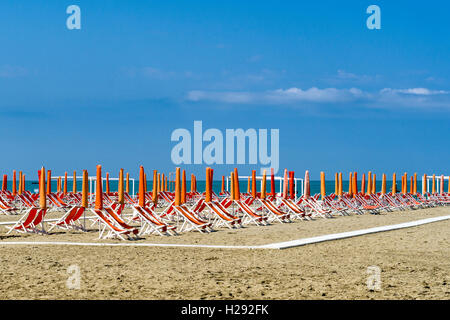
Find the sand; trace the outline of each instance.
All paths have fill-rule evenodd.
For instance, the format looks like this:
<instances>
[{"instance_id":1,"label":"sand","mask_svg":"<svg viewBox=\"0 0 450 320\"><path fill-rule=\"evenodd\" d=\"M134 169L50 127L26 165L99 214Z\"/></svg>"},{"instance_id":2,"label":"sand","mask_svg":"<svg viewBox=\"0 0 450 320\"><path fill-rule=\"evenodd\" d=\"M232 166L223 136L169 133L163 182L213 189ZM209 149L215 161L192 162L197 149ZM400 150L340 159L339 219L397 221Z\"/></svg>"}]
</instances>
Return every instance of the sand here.
<instances>
[{"instance_id":1,"label":"sand","mask_svg":"<svg viewBox=\"0 0 450 320\"><path fill-rule=\"evenodd\" d=\"M6 236L3 226L0 233L0 296L4 299L450 299L450 220L410 228L282 250L215 249L197 248L39 246L34 245L2 246L3 241L67 241L96 242L97 232L79 233L56 232L48 235L20 235ZM189 243L239 245L262 244L385 225L450 214L450 208L434 208L430 209L388 213L377 216L369 215L300 221L290 224L277 224L267 227L250 227L240 230L229 230L223 229L208 235L190 233L171 238L152 236L138 242ZM378 266L381 270L381 290L369 290L366 284L368 266ZM68 277L67 268L75 263L81 270L81 286L79 290L67 288L66 283ZM12 219L2 216L1 221Z\"/></svg>"}]
</instances>

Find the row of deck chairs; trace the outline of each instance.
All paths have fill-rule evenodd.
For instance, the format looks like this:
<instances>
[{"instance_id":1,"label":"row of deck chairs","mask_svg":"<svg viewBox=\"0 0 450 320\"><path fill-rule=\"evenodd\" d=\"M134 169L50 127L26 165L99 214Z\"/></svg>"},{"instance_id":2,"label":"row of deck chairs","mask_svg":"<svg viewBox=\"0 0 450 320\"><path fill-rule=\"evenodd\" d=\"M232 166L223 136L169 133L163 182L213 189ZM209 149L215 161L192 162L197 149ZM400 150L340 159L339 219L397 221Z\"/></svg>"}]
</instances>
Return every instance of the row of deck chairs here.
<instances>
[{"instance_id":1,"label":"row of deck chairs","mask_svg":"<svg viewBox=\"0 0 450 320\"><path fill-rule=\"evenodd\" d=\"M148 235L176 235L182 232L197 231L203 233L208 233L220 228L241 228L250 224L265 226L275 223L289 223L295 220L311 220L317 218L328 218L353 214L377 213L450 205L450 194L412 194L408 193L357 195L344 194L340 196L331 194L321 199L319 194L307 198L303 197L296 199L283 198L277 195L268 195L265 199L261 199L261 193L254 199L251 194L241 193L239 200L232 200L228 191L218 195L213 192L211 201L205 201L205 194L198 192L186 193L186 202L180 205L175 205L175 195L170 192L161 192L155 204L150 192L145 193L145 204L140 206L137 198L125 193L125 203L119 204L117 193L102 193L103 207L95 208L95 197L91 196L87 208L81 207L82 193L51 193L47 195L47 209L40 209L38 196L27 191L19 195L12 196L10 192L0 191L0 212L7 215L22 214L21 218L13 225L8 227L8 233L15 231L22 232L47 233L55 229L86 231L87 227L98 226L99 238L134 239ZM63 213L62 217L56 221L48 222L45 229L44 224L45 214L52 211L58 211Z\"/></svg>"}]
</instances>

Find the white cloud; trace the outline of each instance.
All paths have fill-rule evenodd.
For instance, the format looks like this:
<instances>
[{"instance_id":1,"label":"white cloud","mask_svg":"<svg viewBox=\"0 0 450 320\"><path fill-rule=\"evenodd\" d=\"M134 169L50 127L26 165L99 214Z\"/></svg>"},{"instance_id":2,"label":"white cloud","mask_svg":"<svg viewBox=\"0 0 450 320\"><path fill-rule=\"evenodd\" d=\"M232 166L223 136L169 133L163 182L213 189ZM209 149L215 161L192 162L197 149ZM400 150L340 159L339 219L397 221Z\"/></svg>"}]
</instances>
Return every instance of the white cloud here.
<instances>
[{"instance_id":1,"label":"white cloud","mask_svg":"<svg viewBox=\"0 0 450 320\"><path fill-rule=\"evenodd\" d=\"M450 92L449 91L439 90L432 90L425 88L417 88L401 89L397 89L385 88L380 91L382 94L391 93L395 94L398 93L404 94L421 95L432 95L445 94L449 94Z\"/></svg>"},{"instance_id":2,"label":"white cloud","mask_svg":"<svg viewBox=\"0 0 450 320\"><path fill-rule=\"evenodd\" d=\"M327 104L346 104L353 103L363 107L390 108L394 107L439 108L450 108L450 91L440 90L433 90L425 88L415 88L399 89L385 88L376 92L369 92L356 88L343 89L333 88L320 88L314 87L307 89L303 89L294 87L287 89L279 89L259 92L239 91L205 91L197 90L188 92L186 99L194 102L205 101L209 101L233 104L262 104L285 105L301 106Z\"/></svg>"},{"instance_id":3,"label":"white cloud","mask_svg":"<svg viewBox=\"0 0 450 320\"><path fill-rule=\"evenodd\" d=\"M357 88L345 89L328 88L322 89L314 87L304 90L293 87L295 88L284 89L280 89L262 92L240 92L236 91L218 92L202 91L198 90L189 92L187 96L187 100L194 101L202 101L200 100L215 101L229 103L271 103L286 104L298 102L310 102L314 103L337 102L346 102L353 101L365 97L366 94Z\"/></svg>"}]
</instances>

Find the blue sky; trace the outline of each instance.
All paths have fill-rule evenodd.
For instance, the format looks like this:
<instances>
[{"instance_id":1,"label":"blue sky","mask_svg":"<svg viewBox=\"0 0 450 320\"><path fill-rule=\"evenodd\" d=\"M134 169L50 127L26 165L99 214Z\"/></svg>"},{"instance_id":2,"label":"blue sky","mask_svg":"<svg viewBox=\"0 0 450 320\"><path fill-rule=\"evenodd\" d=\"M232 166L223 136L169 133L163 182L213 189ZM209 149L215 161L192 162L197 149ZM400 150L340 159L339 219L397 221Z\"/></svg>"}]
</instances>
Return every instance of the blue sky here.
<instances>
[{"instance_id":1,"label":"blue sky","mask_svg":"<svg viewBox=\"0 0 450 320\"><path fill-rule=\"evenodd\" d=\"M169 155L175 143L170 141L172 130L179 128L193 129L193 120L202 120L204 128L280 129L280 169L287 168L302 176L307 168L315 180L323 170L329 178L336 171L372 171L377 173L408 172L448 174L450 107L450 25L447 18L450 4L442 1L308 1L98 1L4 1L0 2L0 129L3 150L0 165L3 174L17 169L35 177L38 166L44 165L58 175L67 171L87 169L93 174L96 164L102 164L105 172L117 172L122 167L136 177L141 164L149 171L155 168L167 172L175 168ZM371 3L381 7L381 30L368 30L366 9ZM81 30L68 30L66 8L73 3L81 8ZM205 165L189 165L185 169L203 176ZM215 166L216 176L230 171L233 166ZM239 166L243 174L248 174L251 166Z\"/></svg>"}]
</instances>

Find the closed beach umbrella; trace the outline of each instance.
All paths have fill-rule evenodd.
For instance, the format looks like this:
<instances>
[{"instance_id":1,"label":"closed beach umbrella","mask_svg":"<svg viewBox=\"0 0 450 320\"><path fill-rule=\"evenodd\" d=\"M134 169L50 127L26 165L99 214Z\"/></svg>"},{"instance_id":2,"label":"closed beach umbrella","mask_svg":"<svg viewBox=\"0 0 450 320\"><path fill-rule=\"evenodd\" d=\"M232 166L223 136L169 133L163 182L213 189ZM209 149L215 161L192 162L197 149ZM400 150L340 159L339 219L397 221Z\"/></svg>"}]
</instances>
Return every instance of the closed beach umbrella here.
<instances>
[{"instance_id":1,"label":"closed beach umbrella","mask_svg":"<svg viewBox=\"0 0 450 320\"><path fill-rule=\"evenodd\" d=\"M73 174L73 193L77 193L77 186L76 175L76 171L74 171Z\"/></svg>"},{"instance_id":2,"label":"closed beach umbrella","mask_svg":"<svg viewBox=\"0 0 450 320\"><path fill-rule=\"evenodd\" d=\"M68 186L68 174L69 173L65 172L64 181L63 194L65 195L67 194Z\"/></svg>"},{"instance_id":3,"label":"closed beach umbrella","mask_svg":"<svg viewBox=\"0 0 450 320\"><path fill-rule=\"evenodd\" d=\"M295 197L294 192L295 194L294 186L295 188L295 175L294 171L290 171L289 174L289 193L290 199L294 199Z\"/></svg>"},{"instance_id":4,"label":"closed beach umbrella","mask_svg":"<svg viewBox=\"0 0 450 320\"><path fill-rule=\"evenodd\" d=\"M237 168L234 168L234 186L235 200L240 200L240 192L239 179L238 172Z\"/></svg>"},{"instance_id":5,"label":"closed beach umbrella","mask_svg":"<svg viewBox=\"0 0 450 320\"><path fill-rule=\"evenodd\" d=\"M45 169L46 168L42 167L40 173L39 195L39 200L40 208L42 209L46 209L46 195L45 184L46 186L45 177Z\"/></svg>"},{"instance_id":6,"label":"closed beach umbrella","mask_svg":"<svg viewBox=\"0 0 450 320\"><path fill-rule=\"evenodd\" d=\"M392 194L395 194L396 192L396 173L393 173L393 177L392 188Z\"/></svg>"},{"instance_id":7,"label":"closed beach umbrella","mask_svg":"<svg viewBox=\"0 0 450 320\"><path fill-rule=\"evenodd\" d=\"M25 174L23 174L22 177L22 191L23 193L26 189L26 188L25 185L26 187L25 180Z\"/></svg>"},{"instance_id":8,"label":"closed beach umbrella","mask_svg":"<svg viewBox=\"0 0 450 320\"><path fill-rule=\"evenodd\" d=\"M97 165L96 171L96 188L95 205L95 209L100 210L104 209L103 208L103 197L102 178L101 165Z\"/></svg>"},{"instance_id":9,"label":"closed beach umbrella","mask_svg":"<svg viewBox=\"0 0 450 320\"><path fill-rule=\"evenodd\" d=\"M119 172L118 192L118 201L120 204L124 204L124 170L121 168Z\"/></svg>"},{"instance_id":10,"label":"closed beach umbrella","mask_svg":"<svg viewBox=\"0 0 450 320\"><path fill-rule=\"evenodd\" d=\"M370 170L368 173L367 189L367 194L369 195L373 192L371 191L372 185L372 174Z\"/></svg>"},{"instance_id":11,"label":"closed beach umbrella","mask_svg":"<svg viewBox=\"0 0 450 320\"><path fill-rule=\"evenodd\" d=\"M376 192L375 188L374 190L374 186L375 184L374 183L376 178L376 174L375 173L371 173L371 179L370 192L371 194L375 194Z\"/></svg>"},{"instance_id":12,"label":"closed beach umbrella","mask_svg":"<svg viewBox=\"0 0 450 320\"><path fill-rule=\"evenodd\" d=\"M47 194L48 194L52 193L51 182L51 170L48 170L47 173Z\"/></svg>"},{"instance_id":13,"label":"closed beach umbrella","mask_svg":"<svg viewBox=\"0 0 450 320\"><path fill-rule=\"evenodd\" d=\"M256 182L256 170L252 170L252 186L251 193L253 198L256 198L257 197Z\"/></svg>"},{"instance_id":14,"label":"closed beach umbrella","mask_svg":"<svg viewBox=\"0 0 450 320\"><path fill-rule=\"evenodd\" d=\"M13 195L16 195L17 193L16 178L16 170L13 170L13 176L12 187L12 191Z\"/></svg>"},{"instance_id":15,"label":"closed beach umbrella","mask_svg":"<svg viewBox=\"0 0 450 320\"><path fill-rule=\"evenodd\" d=\"M414 181L413 194L416 195L417 193L417 173L414 173Z\"/></svg>"},{"instance_id":16,"label":"closed beach umbrella","mask_svg":"<svg viewBox=\"0 0 450 320\"><path fill-rule=\"evenodd\" d=\"M231 172L230 175L230 198L231 200L235 200L234 182L234 172Z\"/></svg>"},{"instance_id":17,"label":"closed beach umbrella","mask_svg":"<svg viewBox=\"0 0 450 320\"><path fill-rule=\"evenodd\" d=\"M353 195L353 189L352 185L353 179L353 175L351 171L349 174L349 186L348 193L349 197L352 197Z\"/></svg>"},{"instance_id":18,"label":"closed beach umbrella","mask_svg":"<svg viewBox=\"0 0 450 320\"><path fill-rule=\"evenodd\" d=\"M262 181L261 186L261 199L265 199L266 197L266 170L264 170L263 173Z\"/></svg>"},{"instance_id":19,"label":"closed beach umbrella","mask_svg":"<svg viewBox=\"0 0 450 320\"><path fill-rule=\"evenodd\" d=\"M304 192L304 196L305 198L309 198L310 196L310 181L309 172L307 169L305 172L305 179Z\"/></svg>"},{"instance_id":20,"label":"closed beach umbrella","mask_svg":"<svg viewBox=\"0 0 450 320\"><path fill-rule=\"evenodd\" d=\"M325 180L325 174L323 171L320 173L321 185L321 191L322 201L326 195Z\"/></svg>"},{"instance_id":21,"label":"closed beach umbrella","mask_svg":"<svg viewBox=\"0 0 450 320\"><path fill-rule=\"evenodd\" d=\"M250 194L251 192L251 180L250 175L247 180L247 193Z\"/></svg>"},{"instance_id":22,"label":"closed beach umbrella","mask_svg":"<svg viewBox=\"0 0 450 320\"><path fill-rule=\"evenodd\" d=\"M225 191L225 178L226 177L222 176L221 192L222 195Z\"/></svg>"},{"instance_id":23,"label":"closed beach umbrella","mask_svg":"<svg viewBox=\"0 0 450 320\"><path fill-rule=\"evenodd\" d=\"M444 194L444 175L441 175L440 191L441 195Z\"/></svg>"},{"instance_id":24,"label":"closed beach umbrella","mask_svg":"<svg viewBox=\"0 0 450 320\"><path fill-rule=\"evenodd\" d=\"M181 204L181 193L180 178L181 180L180 173L180 169L178 166L176 169L175 192L175 206L180 206Z\"/></svg>"},{"instance_id":25,"label":"closed beach umbrella","mask_svg":"<svg viewBox=\"0 0 450 320\"><path fill-rule=\"evenodd\" d=\"M283 188L282 197L285 199L287 199L288 183L288 176L287 169L284 170Z\"/></svg>"},{"instance_id":26,"label":"closed beach umbrella","mask_svg":"<svg viewBox=\"0 0 450 320\"><path fill-rule=\"evenodd\" d=\"M412 175L410 178L410 194L413 194L414 184L414 180Z\"/></svg>"},{"instance_id":27,"label":"closed beach umbrella","mask_svg":"<svg viewBox=\"0 0 450 320\"><path fill-rule=\"evenodd\" d=\"M340 172L338 178L339 179L338 186L338 196L341 197L343 193L343 187L342 172Z\"/></svg>"},{"instance_id":28,"label":"closed beach umbrella","mask_svg":"<svg viewBox=\"0 0 450 320\"><path fill-rule=\"evenodd\" d=\"M338 173L335 173L335 192L334 192L337 196L339 193L339 182Z\"/></svg>"},{"instance_id":29,"label":"closed beach umbrella","mask_svg":"<svg viewBox=\"0 0 450 320\"><path fill-rule=\"evenodd\" d=\"M271 195L275 196L274 195L276 194L275 189L275 181L274 170L275 169L271 168Z\"/></svg>"},{"instance_id":30,"label":"closed beach umbrella","mask_svg":"<svg viewBox=\"0 0 450 320\"><path fill-rule=\"evenodd\" d=\"M361 194L363 194L364 196L365 192L365 175L363 172L362 176L361 185Z\"/></svg>"},{"instance_id":31,"label":"closed beach umbrella","mask_svg":"<svg viewBox=\"0 0 450 320\"><path fill-rule=\"evenodd\" d=\"M19 183L18 194L22 194L22 171L19 171Z\"/></svg>"},{"instance_id":32,"label":"closed beach umbrella","mask_svg":"<svg viewBox=\"0 0 450 320\"><path fill-rule=\"evenodd\" d=\"M88 206L88 174L87 170L83 170L82 187L82 199L81 206L85 208L89 207Z\"/></svg>"},{"instance_id":33,"label":"closed beach umbrella","mask_svg":"<svg viewBox=\"0 0 450 320\"><path fill-rule=\"evenodd\" d=\"M144 193L148 192L147 191L147 181L146 174L144 171Z\"/></svg>"},{"instance_id":34,"label":"closed beach umbrella","mask_svg":"<svg viewBox=\"0 0 450 320\"><path fill-rule=\"evenodd\" d=\"M211 202L212 193L211 190L211 180L210 182L211 176L210 169L211 168L207 167L206 170L205 195L205 202Z\"/></svg>"},{"instance_id":35,"label":"closed beach umbrella","mask_svg":"<svg viewBox=\"0 0 450 320\"><path fill-rule=\"evenodd\" d=\"M157 204L158 200L157 183L157 170L153 170L153 178L152 195L152 200L155 206Z\"/></svg>"},{"instance_id":36,"label":"closed beach umbrella","mask_svg":"<svg viewBox=\"0 0 450 320\"><path fill-rule=\"evenodd\" d=\"M3 176L2 187L2 191L6 191L7 189L7 176L5 173Z\"/></svg>"},{"instance_id":37,"label":"closed beach umbrella","mask_svg":"<svg viewBox=\"0 0 450 320\"><path fill-rule=\"evenodd\" d=\"M138 202L140 207L145 207L145 185L146 181L145 180L145 176L144 167L142 166L140 166L139 179L139 189Z\"/></svg>"},{"instance_id":38,"label":"closed beach umbrella","mask_svg":"<svg viewBox=\"0 0 450 320\"><path fill-rule=\"evenodd\" d=\"M353 191L353 195L354 197L357 193L358 195L358 185L357 176L357 172L354 172L353 175L353 181L352 185Z\"/></svg>"},{"instance_id":39,"label":"closed beach umbrella","mask_svg":"<svg viewBox=\"0 0 450 320\"><path fill-rule=\"evenodd\" d=\"M190 185L191 185L190 191L192 194L195 190L195 178L194 174L191 174L191 181Z\"/></svg>"},{"instance_id":40,"label":"closed beach umbrella","mask_svg":"<svg viewBox=\"0 0 450 320\"><path fill-rule=\"evenodd\" d=\"M130 192L130 183L129 174L127 171L126 176L126 187L125 191L128 195Z\"/></svg>"},{"instance_id":41,"label":"closed beach umbrella","mask_svg":"<svg viewBox=\"0 0 450 320\"><path fill-rule=\"evenodd\" d=\"M186 203L186 174L185 170L182 170L182 178L181 195L181 203Z\"/></svg>"},{"instance_id":42,"label":"closed beach umbrella","mask_svg":"<svg viewBox=\"0 0 450 320\"><path fill-rule=\"evenodd\" d=\"M382 181L381 194L384 195L386 194L386 174L383 173L382 176Z\"/></svg>"}]
</instances>

